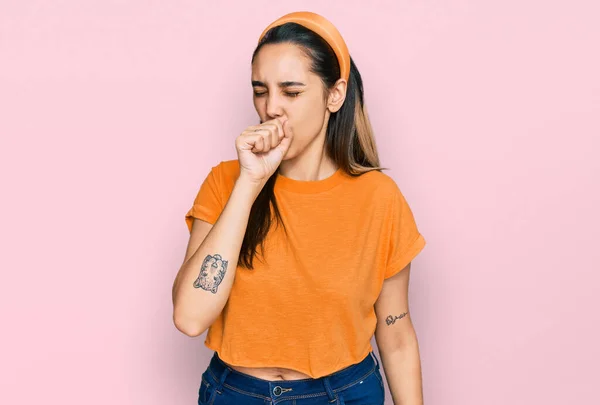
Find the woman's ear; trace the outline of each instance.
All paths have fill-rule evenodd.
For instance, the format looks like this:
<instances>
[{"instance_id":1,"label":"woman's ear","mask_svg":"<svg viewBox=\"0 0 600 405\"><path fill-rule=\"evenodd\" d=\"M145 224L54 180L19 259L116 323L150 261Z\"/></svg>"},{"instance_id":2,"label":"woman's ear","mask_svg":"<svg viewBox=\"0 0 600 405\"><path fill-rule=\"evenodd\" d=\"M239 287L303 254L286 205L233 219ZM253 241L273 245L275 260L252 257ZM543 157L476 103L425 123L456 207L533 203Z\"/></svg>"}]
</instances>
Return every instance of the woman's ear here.
<instances>
[{"instance_id":1,"label":"woman's ear","mask_svg":"<svg viewBox=\"0 0 600 405\"><path fill-rule=\"evenodd\" d=\"M347 85L347 81L344 79L338 79L338 80L329 92L327 105L327 109L332 113L337 112L342 106L346 96Z\"/></svg>"}]
</instances>

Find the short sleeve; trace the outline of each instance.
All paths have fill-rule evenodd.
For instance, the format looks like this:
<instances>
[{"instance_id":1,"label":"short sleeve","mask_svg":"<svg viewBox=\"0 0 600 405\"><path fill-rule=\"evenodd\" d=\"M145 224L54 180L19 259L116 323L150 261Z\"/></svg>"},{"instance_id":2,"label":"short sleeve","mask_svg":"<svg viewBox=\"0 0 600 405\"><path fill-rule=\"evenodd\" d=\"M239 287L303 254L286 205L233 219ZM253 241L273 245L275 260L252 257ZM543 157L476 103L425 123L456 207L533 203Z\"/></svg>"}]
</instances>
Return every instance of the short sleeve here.
<instances>
[{"instance_id":1,"label":"short sleeve","mask_svg":"<svg viewBox=\"0 0 600 405\"><path fill-rule=\"evenodd\" d=\"M216 222L223 209L223 205L221 199L221 174L220 176L221 163L211 169L201 185L193 204L185 216L186 224L190 233L191 233L194 217L213 224Z\"/></svg>"},{"instance_id":2,"label":"short sleeve","mask_svg":"<svg viewBox=\"0 0 600 405\"><path fill-rule=\"evenodd\" d=\"M390 215L391 226L390 245L388 251L388 256L387 265L384 274L384 278L388 278L394 275L406 267L420 252L424 247L426 243L424 237L420 234L411 209L400 190L396 186L392 206L392 211Z\"/></svg>"}]
</instances>

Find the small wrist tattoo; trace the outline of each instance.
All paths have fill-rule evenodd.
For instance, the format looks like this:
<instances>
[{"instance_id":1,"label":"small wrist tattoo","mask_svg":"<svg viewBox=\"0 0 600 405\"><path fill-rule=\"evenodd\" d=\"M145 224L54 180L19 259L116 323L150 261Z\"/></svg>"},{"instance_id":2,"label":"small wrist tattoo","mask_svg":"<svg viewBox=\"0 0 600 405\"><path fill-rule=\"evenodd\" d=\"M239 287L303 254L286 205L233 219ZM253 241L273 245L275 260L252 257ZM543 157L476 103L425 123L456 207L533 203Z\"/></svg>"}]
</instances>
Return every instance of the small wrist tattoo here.
<instances>
[{"instance_id":1,"label":"small wrist tattoo","mask_svg":"<svg viewBox=\"0 0 600 405\"><path fill-rule=\"evenodd\" d=\"M391 315L387 316L385 320L387 325L389 325L394 324L397 319L401 319L407 315L407 312L395 317Z\"/></svg>"}]
</instances>

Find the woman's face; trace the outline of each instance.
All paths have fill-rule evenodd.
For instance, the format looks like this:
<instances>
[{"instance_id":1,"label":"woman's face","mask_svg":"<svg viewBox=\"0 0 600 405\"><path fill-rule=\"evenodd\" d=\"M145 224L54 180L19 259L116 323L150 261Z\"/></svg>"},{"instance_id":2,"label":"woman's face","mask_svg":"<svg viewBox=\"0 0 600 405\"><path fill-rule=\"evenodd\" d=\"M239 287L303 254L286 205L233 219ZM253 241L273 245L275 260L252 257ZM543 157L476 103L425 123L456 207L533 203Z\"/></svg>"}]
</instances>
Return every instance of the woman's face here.
<instances>
[{"instance_id":1,"label":"woman's face","mask_svg":"<svg viewBox=\"0 0 600 405\"><path fill-rule=\"evenodd\" d=\"M328 108L324 92L324 87L320 77L309 71L310 61L298 46L287 43L264 45L257 54L252 65L253 102L260 119L261 123L276 118L283 123L287 118L294 132L294 139L285 157L287 159L296 156L319 135L328 121L330 112Z\"/></svg>"}]
</instances>

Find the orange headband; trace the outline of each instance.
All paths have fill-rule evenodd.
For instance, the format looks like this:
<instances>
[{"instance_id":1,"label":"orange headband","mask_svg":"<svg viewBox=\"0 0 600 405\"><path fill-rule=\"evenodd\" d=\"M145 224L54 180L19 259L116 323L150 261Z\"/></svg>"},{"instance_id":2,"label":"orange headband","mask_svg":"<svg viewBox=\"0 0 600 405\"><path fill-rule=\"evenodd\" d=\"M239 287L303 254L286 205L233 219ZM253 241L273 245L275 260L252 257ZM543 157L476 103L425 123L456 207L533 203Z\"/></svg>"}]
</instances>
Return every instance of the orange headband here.
<instances>
[{"instance_id":1,"label":"orange headband","mask_svg":"<svg viewBox=\"0 0 600 405\"><path fill-rule=\"evenodd\" d=\"M289 22L293 22L301 25L313 31L322 37L333 49L337 57L340 67L341 77L348 81L350 70L350 55L346 43L338 30L332 23L322 16L318 14L310 12L301 11L287 14L279 18L268 26L259 37L259 43L268 30L276 26L282 25Z\"/></svg>"}]
</instances>

